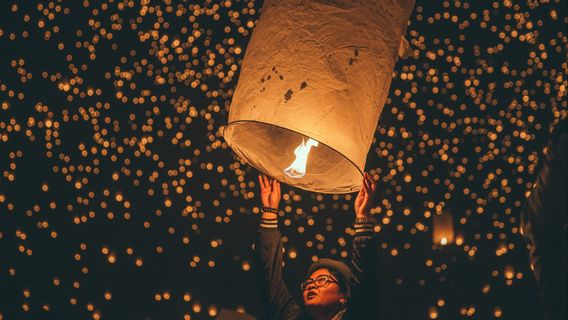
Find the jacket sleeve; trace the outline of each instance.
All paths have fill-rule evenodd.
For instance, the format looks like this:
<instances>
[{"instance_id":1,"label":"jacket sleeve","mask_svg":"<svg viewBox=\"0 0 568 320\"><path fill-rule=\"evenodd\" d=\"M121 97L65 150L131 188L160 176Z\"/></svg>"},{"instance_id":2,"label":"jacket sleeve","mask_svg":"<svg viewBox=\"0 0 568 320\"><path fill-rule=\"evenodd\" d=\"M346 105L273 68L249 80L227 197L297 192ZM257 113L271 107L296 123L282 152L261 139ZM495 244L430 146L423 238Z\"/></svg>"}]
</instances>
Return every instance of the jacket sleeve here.
<instances>
[{"instance_id":1,"label":"jacket sleeve","mask_svg":"<svg viewBox=\"0 0 568 320\"><path fill-rule=\"evenodd\" d=\"M566 195L567 183L567 141L566 126L564 121L564 126L557 127L561 130L553 136L534 187L521 213L521 224L523 233L530 244L530 260L540 291L546 315L550 319L565 319L567 315L566 308L567 290L566 286L567 260L567 199Z\"/></svg>"},{"instance_id":2,"label":"jacket sleeve","mask_svg":"<svg viewBox=\"0 0 568 320\"><path fill-rule=\"evenodd\" d=\"M291 320L300 318L301 310L290 294L283 280L282 274L283 254L283 248L281 240L281 235L277 228L276 220L273 221L263 220L260 228L258 232L258 240L255 247L256 255L256 270L259 276L261 291L266 307L267 319L276 320Z\"/></svg>"},{"instance_id":3,"label":"jacket sleeve","mask_svg":"<svg viewBox=\"0 0 568 320\"><path fill-rule=\"evenodd\" d=\"M348 309L350 319L379 319L379 290L377 273L378 269L378 256L377 247L378 241L373 230L374 223L363 223L361 224L355 224L355 235L353 242L351 264L350 268L352 272L350 299L349 298Z\"/></svg>"}]
</instances>

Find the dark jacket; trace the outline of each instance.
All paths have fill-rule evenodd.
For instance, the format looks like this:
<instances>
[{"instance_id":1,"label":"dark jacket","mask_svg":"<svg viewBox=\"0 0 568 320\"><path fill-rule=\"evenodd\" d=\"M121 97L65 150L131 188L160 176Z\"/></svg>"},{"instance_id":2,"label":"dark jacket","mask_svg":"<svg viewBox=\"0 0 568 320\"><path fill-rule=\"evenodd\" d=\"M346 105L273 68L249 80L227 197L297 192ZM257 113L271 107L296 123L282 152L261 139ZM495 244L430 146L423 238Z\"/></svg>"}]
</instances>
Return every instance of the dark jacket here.
<instances>
[{"instance_id":1,"label":"dark jacket","mask_svg":"<svg viewBox=\"0 0 568 320\"><path fill-rule=\"evenodd\" d=\"M267 228L261 226L258 235L258 241L255 247L257 257L255 269L260 278L262 296L265 298L266 314L268 320L291 320L310 319L301 306L292 297L282 277L283 250L280 233L277 228ZM348 301L346 311L340 319L345 320L378 319L379 294L377 276L377 241L373 231L356 230L357 232L353 240L352 258L349 266L352 272L351 287L351 296ZM299 284L293 288L299 288Z\"/></svg>"},{"instance_id":2,"label":"dark jacket","mask_svg":"<svg viewBox=\"0 0 568 320\"><path fill-rule=\"evenodd\" d=\"M567 216L568 212L567 205L567 143L568 145L565 120L552 137L542 167L530 196L524 206L521 217L523 233L530 243L530 259L534 274L539 286L544 308L548 319L567 319Z\"/></svg>"}]
</instances>

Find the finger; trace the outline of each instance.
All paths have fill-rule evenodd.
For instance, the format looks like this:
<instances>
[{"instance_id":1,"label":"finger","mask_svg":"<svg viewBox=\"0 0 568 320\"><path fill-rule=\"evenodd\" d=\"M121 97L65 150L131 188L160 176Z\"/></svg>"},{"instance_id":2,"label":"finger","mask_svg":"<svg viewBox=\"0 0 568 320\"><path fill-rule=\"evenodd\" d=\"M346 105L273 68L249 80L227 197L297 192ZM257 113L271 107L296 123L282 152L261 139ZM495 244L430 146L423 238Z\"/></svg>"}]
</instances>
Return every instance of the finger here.
<instances>
[{"instance_id":1,"label":"finger","mask_svg":"<svg viewBox=\"0 0 568 320\"><path fill-rule=\"evenodd\" d=\"M375 180L370 179L369 184L370 191L368 192L370 193L369 202L372 206L373 205L375 200L374 199L376 192L377 186L377 182L373 181Z\"/></svg>"},{"instance_id":2,"label":"finger","mask_svg":"<svg viewBox=\"0 0 568 320\"><path fill-rule=\"evenodd\" d=\"M263 180L266 188L269 188L270 186L270 184L267 176L265 175L263 175Z\"/></svg>"},{"instance_id":3,"label":"finger","mask_svg":"<svg viewBox=\"0 0 568 320\"><path fill-rule=\"evenodd\" d=\"M363 185L366 193L370 193L372 191L371 188L370 183L368 177L365 177L364 182L363 180Z\"/></svg>"},{"instance_id":4,"label":"finger","mask_svg":"<svg viewBox=\"0 0 568 320\"><path fill-rule=\"evenodd\" d=\"M276 188L279 195L281 194L281 186L279 181L276 181Z\"/></svg>"},{"instance_id":5,"label":"finger","mask_svg":"<svg viewBox=\"0 0 568 320\"><path fill-rule=\"evenodd\" d=\"M262 176L259 173L258 178L261 190L265 189L265 186L263 182Z\"/></svg>"},{"instance_id":6,"label":"finger","mask_svg":"<svg viewBox=\"0 0 568 320\"><path fill-rule=\"evenodd\" d=\"M364 208L366 207L368 202L367 198L364 198L361 204L360 208Z\"/></svg>"},{"instance_id":7,"label":"finger","mask_svg":"<svg viewBox=\"0 0 568 320\"><path fill-rule=\"evenodd\" d=\"M373 192L372 187L370 182L367 182L366 188L366 192L367 196L371 197L373 196Z\"/></svg>"},{"instance_id":8,"label":"finger","mask_svg":"<svg viewBox=\"0 0 568 320\"><path fill-rule=\"evenodd\" d=\"M360 194L364 196L366 194L365 179L363 179L362 184L362 186L360 190Z\"/></svg>"},{"instance_id":9,"label":"finger","mask_svg":"<svg viewBox=\"0 0 568 320\"><path fill-rule=\"evenodd\" d=\"M363 174L363 176L362 185L359 191L358 196L360 195L364 195L365 193L365 188L364 183L365 179Z\"/></svg>"},{"instance_id":10,"label":"finger","mask_svg":"<svg viewBox=\"0 0 568 320\"><path fill-rule=\"evenodd\" d=\"M367 198L370 196L370 192L368 191L366 186L363 188L365 188L364 197Z\"/></svg>"},{"instance_id":11,"label":"finger","mask_svg":"<svg viewBox=\"0 0 568 320\"><path fill-rule=\"evenodd\" d=\"M376 190L377 183L370 174L366 173L367 180L371 191L374 193Z\"/></svg>"}]
</instances>

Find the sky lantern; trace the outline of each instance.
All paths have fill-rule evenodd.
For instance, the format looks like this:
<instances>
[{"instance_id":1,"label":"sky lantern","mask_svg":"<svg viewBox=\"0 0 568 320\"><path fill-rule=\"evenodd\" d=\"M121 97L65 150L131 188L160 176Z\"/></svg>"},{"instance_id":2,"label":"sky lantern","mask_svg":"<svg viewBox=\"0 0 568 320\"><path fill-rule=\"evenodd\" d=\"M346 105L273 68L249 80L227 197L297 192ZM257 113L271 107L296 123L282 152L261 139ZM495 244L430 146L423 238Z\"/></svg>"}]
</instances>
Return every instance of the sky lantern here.
<instances>
[{"instance_id":1,"label":"sky lantern","mask_svg":"<svg viewBox=\"0 0 568 320\"><path fill-rule=\"evenodd\" d=\"M448 211L440 214L435 214L432 216L433 234L433 244L445 246L454 242L454 234L455 236L454 227L454 223L452 214Z\"/></svg>"},{"instance_id":2,"label":"sky lantern","mask_svg":"<svg viewBox=\"0 0 568 320\"><path fill-rule=\"evenodd\" d=\"M228 124L224 130L224 137L235 153L255 168L283 182L303 189L325 193L349 193L359 190L368 151L373 140L375 129L388 94L392 74L398 55L403 55L408 45L404 39L405 30L414 5L414 0L389 1L317 0L266 0L259 21L249 42L242 65L239 81L232 99Z\"/></svg>"}]
</instances>

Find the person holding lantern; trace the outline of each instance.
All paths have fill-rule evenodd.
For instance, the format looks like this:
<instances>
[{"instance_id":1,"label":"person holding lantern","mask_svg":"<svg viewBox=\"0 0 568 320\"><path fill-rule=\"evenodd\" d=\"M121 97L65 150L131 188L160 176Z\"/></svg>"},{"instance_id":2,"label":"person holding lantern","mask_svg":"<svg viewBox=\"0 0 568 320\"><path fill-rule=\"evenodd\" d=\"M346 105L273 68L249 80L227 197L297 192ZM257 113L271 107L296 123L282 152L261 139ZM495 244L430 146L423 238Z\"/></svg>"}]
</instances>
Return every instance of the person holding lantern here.
<instances>
[{"instance_id":1,"label":"person holding lantern","mask_svg":"<svg viewBox=\"0 0 568 320\"><path fill-rule=\"evenodd\" d=\"M566 195L568 180L568 120L564 119L556 127L549 139L541 169L534 184L533 189L521 212L521 225L524 236L530 244L529 259L539 287L545 314L548 319L568 319L567 304L568 294L567 281L568 265L567 261L568 253L568 243L567 239L568 225L568 201Z\"/></svg>"},{"instance_id":2,"label":"person holding lantern","mask_svg":"<svg viewBox=\"0 0 568 320\"><path fill-rule=\"evenodd\" d=\"M260 278L262 293L265 301L268 320L302 320L306 319L321 320L378 319L378 280L376 275L377 267L377 242L373 228L375 223L370 212L376 190L376 184L369 175L365 173L362 187L354 202L355 214L353 248L351 261L347 264L338 260L320 259L309 266L306 278L300 285L303 301L301 305L295 302L283 280L282 272L283 256L283 247L278 226L278 209L281 196L280 182L264 175L259 175L260 191L262 206L262 214L256 247L256 270Z\"/></svg>"}]
</instances>

